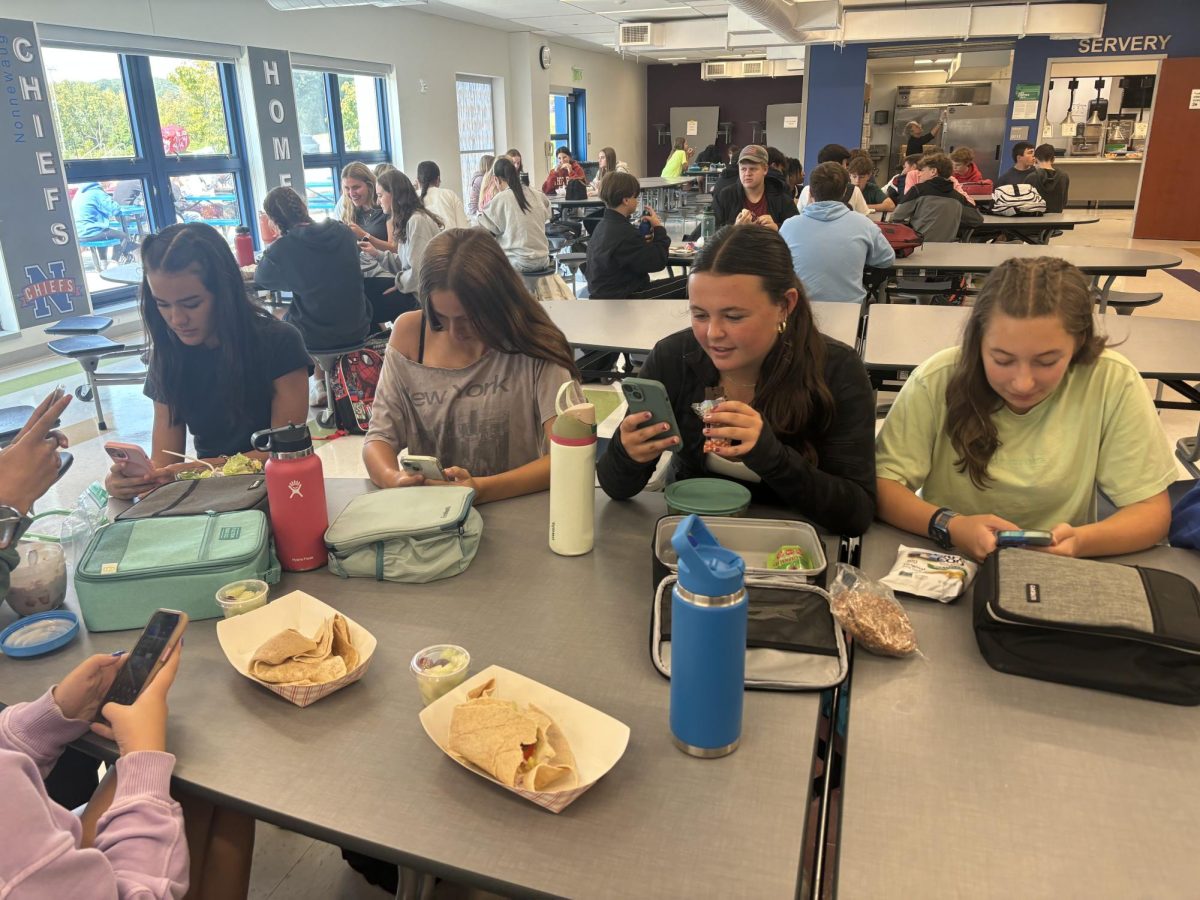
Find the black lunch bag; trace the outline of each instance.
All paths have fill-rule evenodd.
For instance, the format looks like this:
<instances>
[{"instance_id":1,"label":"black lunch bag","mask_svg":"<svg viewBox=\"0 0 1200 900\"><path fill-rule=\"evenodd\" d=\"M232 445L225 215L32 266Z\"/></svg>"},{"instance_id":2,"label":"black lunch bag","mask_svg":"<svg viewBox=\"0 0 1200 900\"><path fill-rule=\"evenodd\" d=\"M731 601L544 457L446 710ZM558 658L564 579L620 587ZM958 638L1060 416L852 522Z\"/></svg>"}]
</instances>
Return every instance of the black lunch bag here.
<instances>
[{"instance_id":1,"label":"black lunch bag","mask_svg":"<svg viewBox=\"0 0 1200 900\"><path fill-rule=\"evenodd\" d=\"M1152 568L1061 557L1041 552L1014 548L995 551L980 568L974 589L974 629L980 652L991 667L1006 673L1184 705L1200 705L1200 593L1189 580L1177 574Z\"/></svg>"}]
</instances>

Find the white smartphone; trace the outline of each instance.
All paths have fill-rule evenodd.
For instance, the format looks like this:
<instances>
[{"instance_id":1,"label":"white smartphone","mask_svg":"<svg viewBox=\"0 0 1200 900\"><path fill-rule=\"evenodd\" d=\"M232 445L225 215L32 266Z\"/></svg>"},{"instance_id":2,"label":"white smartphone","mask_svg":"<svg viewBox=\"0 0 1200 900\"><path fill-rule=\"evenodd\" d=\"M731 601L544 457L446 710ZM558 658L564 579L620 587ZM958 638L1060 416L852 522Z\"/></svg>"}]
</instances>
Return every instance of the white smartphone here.
<instances>
[{"instance_id":1,"label":"white smartphone","mask_svg":"<svg viewBox=\"0 0 1200 900\"><path fill-rule=\"evenodd\" d=\"M416 456L410 455L399 461L402 468L407 474L418 474L423 476L428 480L436 480L441 481L448 480L438 458L433 456Z\"/></svg>"}]
</instances>

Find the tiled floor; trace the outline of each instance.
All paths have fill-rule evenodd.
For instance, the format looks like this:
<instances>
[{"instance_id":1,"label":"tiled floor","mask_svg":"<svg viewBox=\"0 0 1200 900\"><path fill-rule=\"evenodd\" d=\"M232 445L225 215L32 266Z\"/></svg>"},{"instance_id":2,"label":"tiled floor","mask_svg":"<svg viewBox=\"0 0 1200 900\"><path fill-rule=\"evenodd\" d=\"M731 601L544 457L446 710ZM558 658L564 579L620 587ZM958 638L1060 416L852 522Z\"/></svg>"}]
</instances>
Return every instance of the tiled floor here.
<instances>
[{"instance_id":1,"label":"tiled floor","mask_svg":"<svg viewBox=\"0 0 1200 900\"><path fill-rule=\"evenodd\" d=\"M257 838L251 896L259 900L311 900L333 898L383 898L385 893L369 886L345 866L336 847L260 823ZM74 401L62 417L75 459L74 466L38 507L42 509L69 507L92 480L102 480L108 467L103 447L104 440L122 440L150 446L151 408L138 387L109 387L100 390L110 430L98 432L92 405ZM1129 211L1104 211L1101 222L1081 228L1056 240L1062 243L1085 243L1092 246L1134 247L1175 252L1184 257L1183 267L1200 269L1200 246L1167 242L1135 241L1128 237L1133 217ZM1164 292L1164 301L1139 314L1200 320L1200 292L1162 272L1152 272L1144 279L1118 279L1116 289ZM5 384L31 373L45 372L50 380L61 360L48 356L34 364L0 372L0 405L35 404L53 385L53 380L6 394ZM318 451L329 477L366 477L360 458L361 438L345 437L322 444ZM1164 411L1160 417L1172 446L1178 437L1196 434L1198 414L1190 411ZM468 896L468 892L444 884L437 889L440 898ZM682 229L677 218L667 223L676 241ZM74 373L63 383L72 389L81 383L82 376ZM126 361L122 366L136 366L136 361ZM1180 466L1180 477L1187 475Z\"/></svg>"}]
</instances>

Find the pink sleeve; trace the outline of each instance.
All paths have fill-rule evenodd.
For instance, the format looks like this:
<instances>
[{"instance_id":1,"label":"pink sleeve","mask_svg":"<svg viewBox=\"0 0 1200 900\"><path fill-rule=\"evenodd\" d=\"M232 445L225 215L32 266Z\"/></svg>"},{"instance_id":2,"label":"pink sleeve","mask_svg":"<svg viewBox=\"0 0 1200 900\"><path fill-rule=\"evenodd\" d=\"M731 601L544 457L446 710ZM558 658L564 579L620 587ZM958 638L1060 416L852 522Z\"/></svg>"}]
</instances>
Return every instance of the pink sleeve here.
<instances>
[{"instance_id":1,"label":"pink sleeve","mask_svg":"<svg viewBox=\"0 0 1200 900\"><path fill-rule=\"evenodd\" d=\"M44 778L54 766L66 745L86 733L90 723L65 718L54 701L51 688L35 701L15 704L0 711L0 748L22 753L32 760Z\"/></svg>"},{"instance_id":2,"label":"pink sleeve","mask_svg":"<svg viewBox=\"0 0 1200 900\"><path fill-rule=\"evenodd\" d=\"M907 194L918 182L919 174L919 170L914 169L906 175L904 189L902 194Z\"/></svg>"}]
</instances>

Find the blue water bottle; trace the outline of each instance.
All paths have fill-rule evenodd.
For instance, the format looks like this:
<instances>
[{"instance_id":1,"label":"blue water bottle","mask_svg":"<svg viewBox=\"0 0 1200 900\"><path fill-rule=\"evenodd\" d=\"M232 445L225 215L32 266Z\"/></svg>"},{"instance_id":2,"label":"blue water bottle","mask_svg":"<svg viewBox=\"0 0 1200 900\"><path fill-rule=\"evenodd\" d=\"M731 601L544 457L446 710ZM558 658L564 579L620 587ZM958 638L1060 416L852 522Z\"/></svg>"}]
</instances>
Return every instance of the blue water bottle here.
<instances>
[{"instance_id":1,"label":"blue water bottle","mask_svg":"<svg viewBox=\"0 0 1200 900\"><path fill-rule=\"evenodd\" d=\"M672 593L671 638L670 726L675 744L689 755L706 758L726 756L737 748L741 733L748 603L744 582L745 561L733 551L722 548L698 516L690 514L679 524L671 540L678 559L678 578Z\"/></svg>"}]
</instances>

